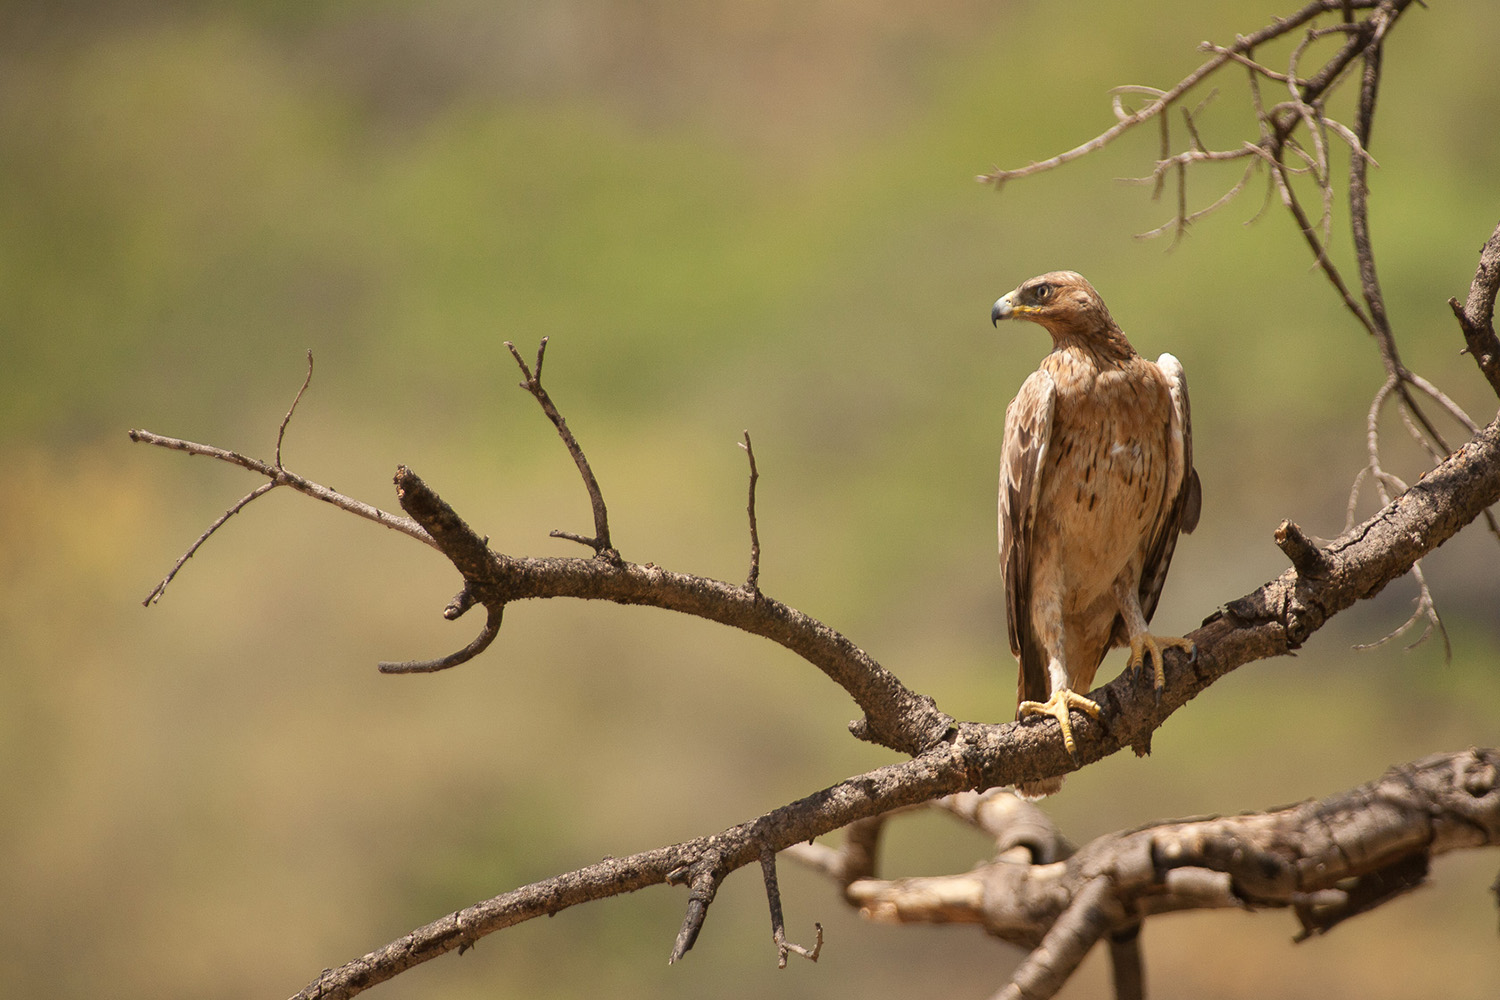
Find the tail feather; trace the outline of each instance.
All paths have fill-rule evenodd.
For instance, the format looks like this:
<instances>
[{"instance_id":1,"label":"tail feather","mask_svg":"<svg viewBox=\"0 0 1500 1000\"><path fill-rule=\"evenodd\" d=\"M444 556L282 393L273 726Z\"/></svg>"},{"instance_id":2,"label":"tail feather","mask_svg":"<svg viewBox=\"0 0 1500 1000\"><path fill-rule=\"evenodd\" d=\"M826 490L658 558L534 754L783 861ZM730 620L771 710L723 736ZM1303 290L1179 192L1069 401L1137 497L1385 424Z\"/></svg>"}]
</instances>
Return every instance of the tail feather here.
<instances>
[{"instance_id":1,"label":"tail feather","mask_svg":"<svg viewBox=\"0 0 1500 1000\"><path fill-rule=\"evenodd\" d=\"M1058 792L1063 784L1063 778L1059 776L1052 778L1029 782L1021 782L1016 787L1017 794L1024 799L1031 801L1035 801Z\"/></svg>"}]
</instances>

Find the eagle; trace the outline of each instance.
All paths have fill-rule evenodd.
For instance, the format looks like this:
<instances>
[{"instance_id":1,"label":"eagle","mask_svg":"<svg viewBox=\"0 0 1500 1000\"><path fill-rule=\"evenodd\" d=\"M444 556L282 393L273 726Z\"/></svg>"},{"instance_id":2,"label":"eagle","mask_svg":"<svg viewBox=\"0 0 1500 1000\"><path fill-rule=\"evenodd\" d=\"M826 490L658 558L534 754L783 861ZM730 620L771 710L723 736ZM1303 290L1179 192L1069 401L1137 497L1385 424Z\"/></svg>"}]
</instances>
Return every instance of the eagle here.
<instances>
[{"instance_id":1,"label":"eagle","mask_svg":"<svg viewBox=\"0 0 1500 1000\"><path fill-rule=\"evenodd\" d=\"M1190 639L1152 635L1148 630L1180 532L1192 532L1199 520L1202 488L1193 465L1189 400L1182 364L1172 354L1163 354L1154 363L1138 355L1091 284L1075 271L1055 271L1030 279L994 303L990 318L1027 320L1043 326L1052 336L1053 348L1006 409L999 488L999 558L1004 585L1010 646L1019 663L1017 720L1036 713L1057 719L1068 753L1076 754L1068 711L1075 708L1098 718L1100 706L1079 692L1087 692L1107 651L1129 645L1128 667L1135 676L1149 657L1158 696L1164 685L1162 654L1169 647L1194 652ZM1058 791L1062 778L1022 783L1020 793L1035 799Z\"/></svg>"}]
</instances>

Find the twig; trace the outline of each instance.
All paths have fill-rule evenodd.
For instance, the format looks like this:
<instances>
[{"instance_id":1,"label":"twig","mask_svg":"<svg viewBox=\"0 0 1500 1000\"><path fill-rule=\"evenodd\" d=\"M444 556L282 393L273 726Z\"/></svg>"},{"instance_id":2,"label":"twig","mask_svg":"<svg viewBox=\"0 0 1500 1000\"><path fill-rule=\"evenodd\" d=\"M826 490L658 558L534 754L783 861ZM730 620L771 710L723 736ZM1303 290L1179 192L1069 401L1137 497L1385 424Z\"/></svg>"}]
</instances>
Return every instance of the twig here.
<instances>
[{"instance_id":1,"label":"twig","mask_svg":"<svg viewBox=\"0 0 1500 1000\"><path fill-rule=\"evenodd\" d=\"M272 481L260 485L229 508L210 525L176 562L172 568L143 601L142 605L148 607L159 601L167 587L185 564L196 552L228 519L248 505L252 501L274 489L278 484Z\"/></svg>"},{"instance_id":2,"label":"twig","mask_svg":"<svg viewBox=\"0 0 1500 1000\"><path fill-rule=\"evenodd\" d=\"M599 485L581 448L540 381L548 337L542 337L538 348L534 372L530 369L513 344L509 341L503 342L524 375L524 381L519 385L535 398L548 418L553 423L574 461L583 479L592 507L595 533L592 538L560 530L551 531L551 536L577 542L594 549L597 556L616 563L621 557L611 544L606 507Z\"/></svg>"},{"instance_id":3,"label":"twig","mask_svg":"<svg viewBox=\"0 0 1500 1000\"><path fill-rule=\"evenodd\" d=\"M786 969L788 954L797 954L813 962L817 962L823 943L823 932L821 923L815 923L816 937L814 945L810 950L787 940L776 870L775 851L766 846L760 853L760 863L768 899L774 942L777 948L779 969Z\"/></svg>"},{"instance_id":4,"label":"twig","mask_svg":"<svg viewBox=\"0 0 1500 1000\"><path fill-rule=\"evenodd\" d=\"M1325 576L1332 564L1326 553L1305 535L1297 524L1289 520L1283 520L1276 530L1274 536L1276 543L1288 557L1302 578L1315 579Z\"/></svg>"},{"instance_id":5,"label":"twig","mask_svg":"<svg viewBox=\"0 0 1500 1000\"><path fill-rule=\"evenodd\" d=\"M436 547L431 537L413 520L395 515L352 498L286 470L226 449L156 434L145 430L133 429L128 433L131 440L199 456L209 457L235 465L265 477L275 486L287 486L299 492L386 527L400 532L426 544Z\"/></svg>"},{"instance_id":6,"label":"twig","mask_svg":"<svg viewBox=\"0 0 1500 1000\"><path fill-rule=\"evenodd\" d=\"M1248 68L1253 74L1283 83L1292 83L1298 86L1304 86L1306 81L1294 79L1286 74L1280 73L1250 58L1247 53L1237 49L1225 47L1206 41L1200 44L1200 50L1220 54Z\"/></svg>"},{"instance_id":7,"label":"twig","mask_svg":"<svg viewBox=\"0 0 1500 1000\"><path fill-rule=\"evenodd\" d=\"M207 540L234 515L258 498L282 484L273 476L270 481L258 487L243 497L212 523L209 527L186 551L142 603L148 607L161 599L166 588L186 563ZM279 426L275 451L276 457L274 469L279 473L285 473L282 457L282 447L284 435L297 406L310 383L313 370L313 356L310 349L307 353L307 375ZM167 439L158 439L153 435L133 430L130 435L133 441L145 441L170 447L177 446L165 444ZM181 448L191 454L198 453L190 448Z\"/></svg>"},{"instance_id":8,"label":"twig","mask_svg":"<svg viewBox=\"0 0 1500 1000\"><path fill-rule=\"evenodd\" d=\"M1315 0L1288 17L1282 18L1250 35L1238 38L1232 47L1210 47L1213 57L1183 78L1177 85L1160 93L1158 98L1132 114L1120 118L1117 106L1117 123L1093 138L1071 149L1042 161L1035 161L1024 167L1013 169L996 169L977 178L978 182L994 185L998 190L1005 182L1051 170L1099 150L1126 132L1164 112L1182 96L1233 59L1233 53L1248 53L1264 43L1287 34L1320 15L1343 7L1342 0ZM1357 9L1372 9L1384 0L1354 0L1353 7Z\"/></svg>"},{"instance_id":9,"label":"twig","mask_svg":"<svg viewBox=\"0 0 1500 1000\"><path fill-rule=\"evenodd\" d=\"M1412 575L1419 588L1418 598L1414 602L1414 611L1408 619L1385 636L1371 642L1354 644L1352 648L1362 651L1379 647L1407 633L1421 620L1426 619L1427 626L1419 637L1405 648L1409 651L1424 643L1434 631L1438 632L1443 641L1446 662L1452 663L1452 645L1445 625L1437 611L1420 562L1412 566Z\"/></svg>"},{"instance_id":10,"label":"twig","mask_svg":"<svg viewBox=\"0 0 1500 1000\"><path fill-rule=\"evenodd\" d=\"M1390 373L1375 397L1367 415L1366 440L1367 464L1355 478L1351 488L1345 523L1352 523L1362 482L1368 477L1382 503L1389 503L1393 493L1406 492L1407 484L1384 468L1380 451L1379 416L1385 404L1393 397L1402 398L1403 376L1410 376L1395 358L1398 370ZM1356 644L1354 648L1363 650L1377 647L1405 634L1423 617L1430 623L1411 648L1421 644L1437 629L1443 640L1446 660L1451 660L1451 644L1445 626L1438 612L1419 560L1412 566L1412 577L1418 587L1419 595L1413 615L1387 635L1370 643ZM1427 438L1417 431L1409 419L1410 407L1402 405L1399 411L1420 445L1428 445ZM1493 516L1486 510L1482 515L1494 526Z\"/></svg>"},{"instance_id":11,"label":"twig","mask_svg":"<svg viewBox=\"0 0 1500 1000\"><path fill-rule=\"evenodd\" d=\"M307 361L307 374L291 405L282 420L277 435L275 467L279 470L284 468L282 460L282 448L284 435L297 406L309 386L313 373L313 354L310 348L306 353Z\"/></svg>"},{"instance_id":12,"label":"twig","mask_svg":"<svg viewBox=\"0 0 1500 1000\"><path fill-rule=\"evenodd\" d=\"M504 605L497 603L490 608L485 627L477 637L466 646L444 657L424 661L380 662L377 667L382 674L432 673L468 662L486 649L498 634L501 628Z\"/></svg>"},{"instance_id":13,"label":"twig","mask_svg":"<svg viewBox=\"0 0 1500 1000\"><path fill-rule=\"evenodd\" d=\"M751 550L750 568L744 589L759 595L758 579L760 566L760 546L756 510L756 489L758 478L758 472L750 436L747 429L743 434L743 441L740 445L746 452L749 463L749 477L747 510L749 523Z\"/></svg>"},{"instance_id":14,"label":"twig","mask_svg":"<svg viewBox=\"0 0 1500 1000\"><path fill-rule=\"evenodd\" d=\"M167 587L186 563L210 537L232 517L255 500L279 486L286 486L429 544L433 541L414 521L396 516L338 493L287 471L282 460L283 439L298 404L309 386L313 372L313 356L310 349L307 353L307 374L278 428L273 465L225 449L160 435L140 429L129 430L129 437L133 442L150 444L194 455L209 457L236 465L266 477L268 481L241 498L212 523L185 552L142 603L148 607L160 601Z\"/></svg>"},{"instance_id":15,"label":"twig","mask_svg":"<svg viewBox=\"0 0 1500 1000\"><path fill-rule=\"evenodd\" d=\"M1367 158L1355 155L1350 160L1349 198L1350 202L1350 225L1363 293L1370 321L1371 332L1375 336L1388 371L1397 375L1404 367L1401 363L1387 315L1377 272L1368 219ZM1379 44L1375 43L1364 50L1364 66L1356 112L1355 134L1361 149L1369 149L1376 102L1380 80L1381 54Z\"/></svg>"},{"instance_id":16,"label":"twig","mask_svg":"<svg viewBox=\"0 0 1500 1000\"><path fill-rule=\"evenodd\" d=\"M706 871L693 879L683 923L676 938L668 961L671 965L683 958L696 942L706 919L708 908L715 896L721 876L711 871Z\"/></svg>"}]
</instances>

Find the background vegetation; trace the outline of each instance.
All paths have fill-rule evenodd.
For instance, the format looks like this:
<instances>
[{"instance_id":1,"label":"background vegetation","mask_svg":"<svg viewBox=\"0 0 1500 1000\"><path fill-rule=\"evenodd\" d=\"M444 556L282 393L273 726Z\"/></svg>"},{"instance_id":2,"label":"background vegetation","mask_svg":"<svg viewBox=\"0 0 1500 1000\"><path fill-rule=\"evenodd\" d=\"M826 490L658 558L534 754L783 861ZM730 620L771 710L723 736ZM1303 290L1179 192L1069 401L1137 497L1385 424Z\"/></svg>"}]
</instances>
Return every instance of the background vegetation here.
<instances>
[{"instance_id":1,"label":"background vegetation","mask_svg":"<svg viewBox=\"0 0 1500 1000\"><path fill-rule=\"evenodd\" d=\"M1275 211L1248 228L1257 193L1197 226L1176 250L1131 239L1171 213L1113 178L1147 172L1150 136L994 195L971 176L1054 153L1109 123L1109 86L1171 83L1198 62L1197 43L1252 29L1281 9L1274 3L882 2L216 3L72 2L0 7L0 676L0 980L12 996L277 996L441 913L560 870L715 830L889 758L842 735L853 706L817 673L768 643L643 609L572 605L515 607L491 652L447 676L379 677L374 662L446 653L472 633L437 616L458 584L444 561L406 539L288 494L263 501L215 538L150 612L138 602L199 530L253 483L229 469L128 445L124 430L139 426L268 456L311 347L319 368L285 447L290 468L389 508L394 465L408 462L507 552L567 552L546 530L589 526L577 475L499 346L550 337L548 385L591 455L626 557L734 580L745 572L743 428L757 443L764 589L842 630L952 715L998 721L1015 710L993 539L994 482L1004 404L1046 347L1040 330L990 328L988 304L1025 277L1062 265L1089 275L1143 354L1172 350L1190 372L1206 513L1180 548L1157 622L1176 633L1282 569L1269 533L1283 515L1331 537L1363 454L1365 405L1382 378L1378 360ZM1049 808L1075 840L1167 816L1270 807L1369 780L1391 762L1500 739L1500 585L1493 541L1472 529L1427 562L1454 644L1351 652L1405 620L1409 584L1339 618L1294 659L1253 665L1221 683L1158 734L1152 759L1116 757L1073 777ZM790 935L828 928L823 960L776 972L758 876L731 878L688 960L666 967L683 894L656 890L513 929L378 988L380 997L767 996L988 995L1019 955L969 929L863 926L823 882L783 865ZM1495 12L1485 0L1444 0L1405 18L1387 49L1372 210L1391 313L1408 362L1484 418L1493 404L1448 313L1500 211ZM1145 946L1154 997L1406 997L1438 975L1452 998L1500 994L1491 855L1444 859L1422 892L1298 948L1285 915L1208 914L1152 923ZM964 870L986 850L974 835L934 816L897 824L894 858L909 873ZM1097 956L1068 994L1087 996L1108 974ZM1223 93L1218 128L1232 128L1240 95Z\"/></svg>"}]
</instances>

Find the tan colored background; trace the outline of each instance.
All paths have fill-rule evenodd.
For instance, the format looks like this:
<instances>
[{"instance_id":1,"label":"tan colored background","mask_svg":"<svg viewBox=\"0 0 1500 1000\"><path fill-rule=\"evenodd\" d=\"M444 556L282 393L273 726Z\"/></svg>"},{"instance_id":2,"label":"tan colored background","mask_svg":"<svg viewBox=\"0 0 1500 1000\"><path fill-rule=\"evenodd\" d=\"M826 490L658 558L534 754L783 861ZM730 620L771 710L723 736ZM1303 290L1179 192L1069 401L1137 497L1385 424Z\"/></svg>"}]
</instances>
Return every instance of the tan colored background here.
<instances>
[{"instance_id":1,"label":"tan colored background","mask_svg":"<svg viewBox=\"0 0 1500 1000\"><path fill-rule=\"evenodd\" d=\"M1029 275L1064 265L1088 274L1143 353L1176 352L1192 380L1205 519L1180 548L1157 622L1179 632L1283 568L1269 535L1282 516L1333 536L1363 453L1365 407L1381 378L1377 354L1316 274L1290 223L1250 191L1174 250L1130 238L1171 212L1115 178L1148 170L1155 133L995 196L970 178L1070 147L1110 124L1109 86L1172 83L1198 62L1197 43L1255 29L1284 7L1256 4L1061 2L388 3L8 4L0 17L0 980L12 997L276 997L446 911L562 870L720 829L890 757L843 734L853 706L815 670L766 643L652 610L560 604L512 607L500 639L481 660L439 677L379 677L374 662L447 653L479 626L439 619L458 578L436 555L396 535L281 491L234 519L150 611L138 603L199 531L255 482L234 469L128 444L134 426L268 456L311 347L318 371L285 444L291 469L388 508L394 465L408 462L506 552L570 553L546 531L589 527L577 476L499 344L551 338L548 385L593 459L625 557L738 581L747 569L741 429L757 443L764 589L839 628L954 716L1002 721L1015 710L993 541L994 478L1004 403L1046 347L1039 329L989 327L989 303ZM1049 809L1075 841L1161 817L1270 807L1369 780L1392 762L1500 739L1500 549L1471 529L1427 563L1454 644L1350 652L1403 621L1415 590L1407 580L1320 632L1298 658L1247 666L1169 721L1145 762L1121 755L1074 777ZM512 929L378 988L377 998L988 996L1020 956L970 929L868 927L816 878L781 866L791 936L827 927L824 959L777 972L756 874L731 877L687 961L667 968L684 892L656 889ZM1479 247L1500 217L1500 118L1494 65L1500 22L1487 0L1454 0L1409 13L1390 42L1375 141L1374 220L1391 312L1409 362L1487 420L1493 406L1444 302L1467 288ZM1296 948L1290 915L1204 914L1153 921L1144 940L1154 998L1488 998L1500 994L1492 854L1443 859L1429 889ZM963 871L984 854L980 839L936 817L904 820L892 836L892 873ZM1233 142L1244 98L1231 74L1206 121L1210 141ZM1101 996L1108 969L1096 956L1064 996ZM1196 205L1232 183L1234 169L1193 180Z\"/></svg>"}]
</instances>

